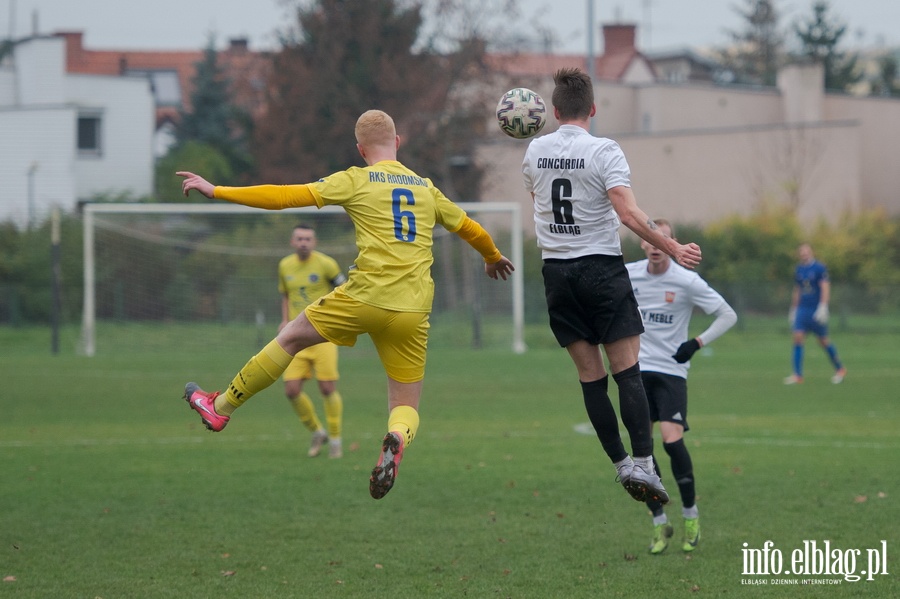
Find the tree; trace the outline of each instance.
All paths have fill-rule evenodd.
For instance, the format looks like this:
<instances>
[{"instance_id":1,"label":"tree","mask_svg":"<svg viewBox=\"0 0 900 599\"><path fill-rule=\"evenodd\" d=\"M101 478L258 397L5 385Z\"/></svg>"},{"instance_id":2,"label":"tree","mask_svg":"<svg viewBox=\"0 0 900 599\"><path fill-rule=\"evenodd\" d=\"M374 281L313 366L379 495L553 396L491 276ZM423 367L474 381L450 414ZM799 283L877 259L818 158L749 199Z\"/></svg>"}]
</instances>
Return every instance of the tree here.
<instances>
[{"instance_id":1,"label":"tree","mask_svg":"<svg viewBox=\"0 0 900 599\"><path fill-rule=\"evenodd\" d=\"M871 95L875 96L894 97L900 96L900 67L898 67L898 59L893 55L887 54L879 58L878 63L878 75L871 82Z\"/></svg>"},{"instance_id":2,"label":"tree","mask_svg":"<svg viewBox=\"0 0 900 599\"><path fill-rule=\"evenodd\" d=\"M818 0L814 3L812 17L795 25L793 29L801 44L800 52L802 56L821 63L824 69L825 89L844 91L861 80L862 74L857 67L857 57L839 51L838 47L847 30L847 25L829 15L830 6L826 0Z\"/></svg>"},{"instance_id":3,"label":"tree","mask_svg":"<svg viewBox=\"0 0 900 599\"><path fill-rule=\"evenodd\" d=\"M176 150L191 142L198 142L210 147L226 159L232 176L227 180L221 180L222 184L236 183L253 170L253 161L250 153L249 143L252 133L252 122L249 113L233 104L229 81L218 61L218 56L211 36L202 60L196 64L196 74L192 80L191 111L182 110L176 129Z\"/></svg>"},{"instance_id":4,"label":"tree","mask_svg":"<svg viewBox=\"0 0 900 599\"><path fill-rule=\"evenodd\" d=\"M202 173L212 181L225 183L237 180L233 168L227 157L215 147L199 141L188 140L175 146L164 156L157 161L155 172L155 185L156 195L160 202L175 203L201 203L209 200L199 194L194 194L190 197L184 197L181 188L182 179L174 174L180 170Z\"/></svg>"},{"instance_id":5,"label":"tree","mask_svg":"<svg viewBox=\"0 0 900 599\"><path fill-rule=\"evenodd\" d=\"M779 14L775 8L773 0L744 0L744 8L736 7L735 11L741 16L745 23L743 30L729 32L733 42L732 46L719 52L722 65L733 73L736 82L772 86L776 83L777 71L783 58L784 36L779 27Z\"/></svg>"},{"instance_id":6,"label":"tree","mask_svg":"<svg viewBox=\"0 0 900 599\"><path fill-rule=\"evenodd\" d=\"M423 36L424 10L422 4L397 0L317 0L297 7L297 29L283 36L282 49L275 54L265 116L257 122L256 144L261 176L266 181L283 183L312 180L362 162L353 143L354 125L360 113L376 107L394 116L403 141L402 157L408 166L435 180L452 198L454 189L471 195L478 187L479 171L471 164L474 144L489 112L477 86L467 85L484 74L485 32L458 19L453 27L444 13L444 38ZM444 2L441 9L458 8L459 2ZM473 197L457 196L453 199L469 200ZM458 37L450 40L449 31Z\"/></svg>"}]
</instances>

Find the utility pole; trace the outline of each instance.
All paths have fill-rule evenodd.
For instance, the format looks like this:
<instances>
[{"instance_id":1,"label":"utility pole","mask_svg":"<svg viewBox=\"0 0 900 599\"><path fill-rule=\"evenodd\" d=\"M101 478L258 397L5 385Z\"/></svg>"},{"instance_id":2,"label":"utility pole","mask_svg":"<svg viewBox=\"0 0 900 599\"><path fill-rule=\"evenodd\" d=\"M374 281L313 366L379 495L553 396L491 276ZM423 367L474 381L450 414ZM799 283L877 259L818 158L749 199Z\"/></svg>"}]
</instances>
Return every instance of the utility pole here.
<instances>
[{"instance_id":1,"label":"utility pole","mask_svg":"<svg viewBox=\"0 0 900 599\"><path fill-rule=\"evenodd\" d=\"M36 224L35 188L35 174L38 168L38 161L33 161L29 167L27 173L27 197L28 219L27 227L30 231Z\"/></svg>"},{"instance_id":2,"label":"utility pole","mask_svg":"<svg viewBox=\"0 0 900 599\"><path fill-rule=\"evenodd\" d=\"M586 0L587 6L587 42L586 65L586 72L590 78L593 86L595 87L595 45L594 40L595 28L594 5L594 0ZM594 120L590 119L590 133L594 134Z\"/></svg>"}]
</instances>

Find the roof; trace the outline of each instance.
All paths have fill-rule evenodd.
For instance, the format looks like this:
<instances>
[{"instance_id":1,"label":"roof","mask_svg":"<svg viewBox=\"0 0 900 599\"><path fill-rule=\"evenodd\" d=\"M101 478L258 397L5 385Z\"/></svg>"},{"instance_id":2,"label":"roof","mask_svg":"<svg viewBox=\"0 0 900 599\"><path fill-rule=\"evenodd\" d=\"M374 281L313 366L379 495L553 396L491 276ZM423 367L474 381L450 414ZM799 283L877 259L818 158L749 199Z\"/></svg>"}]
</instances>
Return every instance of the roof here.
<instances>
[{"instance_id":1,"label":"roof","mask_svg":"<svg viewBox=\"0 0 900 599\"><path fill-rule=\"evenodd\" d=\"M66 40L66 69L68 73L107 75L124 75L131 71L176 71L181 92L181 106L160 106L157 110L157 123L177 115L179 108L189 111L196 65L204 59L205 50L177 51L102 50L88 50L83 47L83 32L78 31L54 33ZM218 62L231 80L235 103L256 115L264 108L265 81L271 65L271 55L266 52L255 52L248 50L246 39L232 40L228 49L218 52Z\"/></svg>"}]
</instances>

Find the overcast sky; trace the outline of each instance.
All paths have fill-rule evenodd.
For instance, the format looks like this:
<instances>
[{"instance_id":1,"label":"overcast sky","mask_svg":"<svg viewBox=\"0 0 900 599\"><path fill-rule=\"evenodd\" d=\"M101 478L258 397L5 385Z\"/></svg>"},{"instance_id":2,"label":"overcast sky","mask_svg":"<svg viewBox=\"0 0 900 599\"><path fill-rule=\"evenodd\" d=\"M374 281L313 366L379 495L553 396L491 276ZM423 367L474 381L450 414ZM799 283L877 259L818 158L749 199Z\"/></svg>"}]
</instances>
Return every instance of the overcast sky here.
<instances>
[{"instance_id":1,"label":"overcast sky","mask_svg":"<svg viewBox=\"0 0 900 599\"><path fill-rule=\"evenodd\" d=\"M85 46L90 49L197 49L205 47L209 33L214 33L222 46L230 38L247 36L253 49L270 49L277 46L274 32L288 23L284 0L0 0L0 37L22 37L33 33L35 20L40 34L65 30L82 30L85 34ZM593 0L594 20L597 25L618 21L638 23L639 47L645 51L689 47L723 46L729 40L726 31L740 29L742 22L734 7L746 5L744 0ZM850 31L843 40L844 49L860 47L900 46L900 0L829 0L833 13L848 25ZM588 0L519 0L525 24L539 18L541 23L554 31L558 40L566 40L557 50L584 53L587 49ZM786 24L812 13L813 0L775 0ZM598 33L595 37L596 52L602 52L602 41Z\"/></svg>"}]
</instances>

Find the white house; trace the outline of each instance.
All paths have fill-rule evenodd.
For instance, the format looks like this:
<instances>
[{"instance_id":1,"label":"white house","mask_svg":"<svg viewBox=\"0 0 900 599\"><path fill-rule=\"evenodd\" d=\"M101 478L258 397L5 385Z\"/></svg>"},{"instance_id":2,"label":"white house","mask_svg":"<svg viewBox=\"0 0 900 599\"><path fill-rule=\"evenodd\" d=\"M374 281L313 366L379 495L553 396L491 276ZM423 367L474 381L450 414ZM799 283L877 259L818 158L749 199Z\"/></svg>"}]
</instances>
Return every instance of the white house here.
<instances>
[{"instance_id":1,"label":"white house","mask_svg":"<svg viewBox=\"0 0 900 599\"><path fill-rule=\"evenodd\" d=\"M12 52L0 64L0 221L11 220L21 226L41 221L54 205L66 210L73 210L79 202L101 194L139 197L151 195L153 187L155 107L149 81L145 78L66 73L66 41L59 37L38 36L16 42Z\"/></svg>"}]
</instances>

